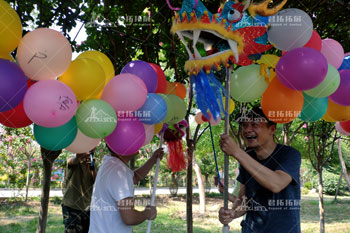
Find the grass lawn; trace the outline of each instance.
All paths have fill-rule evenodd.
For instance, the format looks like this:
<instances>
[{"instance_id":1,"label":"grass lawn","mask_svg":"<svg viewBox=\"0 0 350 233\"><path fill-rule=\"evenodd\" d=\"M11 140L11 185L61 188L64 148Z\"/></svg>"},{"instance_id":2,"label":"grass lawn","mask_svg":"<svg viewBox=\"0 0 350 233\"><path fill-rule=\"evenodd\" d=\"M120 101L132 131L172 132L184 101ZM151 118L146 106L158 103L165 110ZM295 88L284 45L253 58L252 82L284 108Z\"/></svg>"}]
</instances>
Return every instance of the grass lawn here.
<instances>
[{"instance_id":1,"label":"grass lawn","mask_svg":"<svg viewBox=\"0 0 350 233\"><path fill-rule=\"evenodd\" d=\"M1 202L0 207L0 233L20 233L35 232L40 203L37 199L26 203L22 202ZM163 233L169 232L186 233L186 200L183 196L171 198L164 196L157 199L158 212L158 216L152 225L152 232ZM339 198L338 202L334 203L332 197L325 197L325 203L326 225L326 232L343 233L350 233L350 198ZM222 233L222 224L218 221L217 212L223 202L220 197L210 197L206 199L207 205L207 211L203 214L199 214L199 204L198 197L194 197L193 214L193 224L195 233ZM318 201L316 196L303 196L301 210L302 232L308 233L315 232L319 232L318 211ZM57 198L51 200L49 207L48 223L46 232L51 233L61 233L65 231L62 222L61 207ZM240 232L240 223L241 219L236 219L230 224L231 232ZM135 227L133 232L140 233L146 232L147 222ZM144 199L140 198L138 203L146 203L150 198ZM142 209L142 207L137 208Z\"/></svg>"}]
</instances>

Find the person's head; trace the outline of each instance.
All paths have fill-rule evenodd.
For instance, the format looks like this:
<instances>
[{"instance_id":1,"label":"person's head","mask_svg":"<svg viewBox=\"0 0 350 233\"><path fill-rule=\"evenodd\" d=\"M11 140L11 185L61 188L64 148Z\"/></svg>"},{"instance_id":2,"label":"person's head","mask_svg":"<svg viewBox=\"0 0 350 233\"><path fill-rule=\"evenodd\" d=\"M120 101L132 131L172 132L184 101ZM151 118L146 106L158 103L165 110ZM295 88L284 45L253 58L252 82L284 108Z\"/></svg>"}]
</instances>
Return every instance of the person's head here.
<instances>
[{"instance_id":1,"label":"person's head","mask_svg":"<svg viewBox=\"0 0 350 233\"><path fill-rule=\"evenodd\" d=\"M116 157L124 161L129 161L134 158L135 158L135 157L138 153L139 152L129 155L120 155L116 153L106 144L106 146L110 152L112 156Z\"/></svg>"},{"instance_id":2,"label":"person's head","mask_svg":"<svg viewBox=\"0 0 350 233\"><path fill-rule=\"evenodd\" d=\"M253 148L257 148L268 144L274 141L274 136L276 129L276 124L268 119L263 112L261 108L255 107L244 114L241 114L237 120L241 127L241 132L244 139L248 147Z\"/></svg>"}]
</instances>

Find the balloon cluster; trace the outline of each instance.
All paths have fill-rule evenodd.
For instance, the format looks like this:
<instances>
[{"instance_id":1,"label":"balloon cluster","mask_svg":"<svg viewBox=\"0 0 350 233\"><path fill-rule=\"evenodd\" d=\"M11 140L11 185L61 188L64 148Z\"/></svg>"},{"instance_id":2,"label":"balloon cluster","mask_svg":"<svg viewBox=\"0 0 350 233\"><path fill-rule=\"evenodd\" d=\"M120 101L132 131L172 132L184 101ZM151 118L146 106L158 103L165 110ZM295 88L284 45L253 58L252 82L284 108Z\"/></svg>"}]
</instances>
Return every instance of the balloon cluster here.
<instances>
[{"instance_id":1,"label":"balloon cluster","mask_svg":"<svg viewBox=\"0 0 350 233\"><path fill-rule=\"evenodd\" d=\"M182 120L186 113L186 106L183 100L186 95L186 89L183 84L178 83L172 84L167 82L163 71L158 65L141 61L132 61L125 66L119 75L115 75L113 64L106 55L98 51L87 51L82 53L73 62L71 46L66 38L59 32L46 28L39 28L29 32L22 38L22 28L20 19L14 10L5 1L0 0L1 24L10 26L0 31L0 80L2 84L0 88L0 123L8 127L17 128L26 127L34 122L34 136L40 145L49 150L60 150L65 148L74 153L80 153L88 151L97 146L104 137L111 149L121 155L128 155L136 152L144 145L151 141L155 133L159 133L163 123L174 124ZM9 53L17 48L17 65Z\"/></svg>"},{"instance_id":2,"label":"balloon cluster","mask_svg":"<svg viewBox=\"0 0 350 233\"><path fill-rule=\"evenodd\" d=\"M238 68L231 76L231 96L236 100L242 102L250 102L261 97L261 105L266 116L272 121L279 123L291 122L298 117L304 121L310 122L322 119L333 122L350 120L350 55L344 54L344 50L340 43L333 39L327 38L322 40L319 34L314 30L311 18L304 11L292 8L283 10L269 18L268 41L282 51L282 58L270 54L264 55L254 64Z\"/></svg>"}]
</instances>

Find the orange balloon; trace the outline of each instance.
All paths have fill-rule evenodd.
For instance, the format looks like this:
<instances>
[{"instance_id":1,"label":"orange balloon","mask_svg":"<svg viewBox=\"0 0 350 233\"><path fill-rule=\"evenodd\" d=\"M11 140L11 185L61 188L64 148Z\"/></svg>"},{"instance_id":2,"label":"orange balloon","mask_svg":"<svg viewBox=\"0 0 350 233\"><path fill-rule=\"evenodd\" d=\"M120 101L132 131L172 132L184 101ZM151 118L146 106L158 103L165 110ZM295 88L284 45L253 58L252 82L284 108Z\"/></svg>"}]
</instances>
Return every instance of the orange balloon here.
<instances>
[{"instance_id":1,"label":"orange balloon","mask_svg":"<svg viewBox=\"0 0 350 233\"><path fill-rule=\"evenodd\" d=\"M326 114L328 113L329 117L330 117L336 121L340 121L339 122L350 120L350 106L347 106L339 105L335 103L330 100L328 100L328 108Z\"/></svg>"},{"instance_id":2,"label":"orange balloon","mask_svg":"<svg viewBox=\"0 0 350 233\"><path fill-rule=\"evenodd\" d=\"M301 111L303 106L304 99L302 91L298 91L290 89L285 86L277 79L273 79L270 83L268 87L262 96L261 104L264 114L272 121L278 123L287 123L292 121L297 118Z\"/></svg>"},{"instance_id":3,"label":"orange balloon","mask_svg":"<svg viewBox=\"0 0 350 233\"><path fill-rule=\"evenodd\" d=\"M329 108L328 108L326 113L325 114L322 118L324 121L331 122L336 122L336 120L335 120L331 117L330 117L328 112L329 110Z\"/></svg>"},{"instance_id":4,"label":"orange balloon","mask_svg":"<svg viewBox=\"0 0 350 233\"><path fill-rule=\"evenodd\" d=\"M176 84L174 83L172 83L168 81L166 81L166 87L165 94L170 95L176 95Z\"/></svg>"},{"instance_id":5,"label":"orange balloon","mask_svg":"<svg viewBox=\"0 0 350 233\"><path fill-rule=\"evenodd\" d=\"M185 99L186 95L186 87L182 84L178 82L175 82L175 89L176 95L183 99Z\"/></svg>"}]
</instances>

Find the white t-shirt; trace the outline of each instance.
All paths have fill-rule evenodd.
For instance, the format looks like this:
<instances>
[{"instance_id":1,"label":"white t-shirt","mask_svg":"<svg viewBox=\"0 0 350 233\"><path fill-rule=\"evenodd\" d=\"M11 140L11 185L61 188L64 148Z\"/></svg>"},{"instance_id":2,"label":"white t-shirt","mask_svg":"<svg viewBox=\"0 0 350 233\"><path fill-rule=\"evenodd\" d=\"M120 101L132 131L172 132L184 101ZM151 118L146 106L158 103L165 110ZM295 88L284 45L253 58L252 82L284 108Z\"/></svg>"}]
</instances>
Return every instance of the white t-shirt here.
<instances>
[{"instance_id":1,"label":"white t-shirt","mask_svg":"<svg viewBox=\"0 0 350 233\"><path fill-rule=\"evenodd\" d=\"M94 187L90 209L90 224L89 233L112 233L116 232L121 233L132 233L132 227L125 224L122 220L118 209L117 202L128 197L134 197L134 187L133 180L134 172L119 159L110 155L105 155L103 159L101 167L99 168Z\"/></svg>"}]
</instances>

